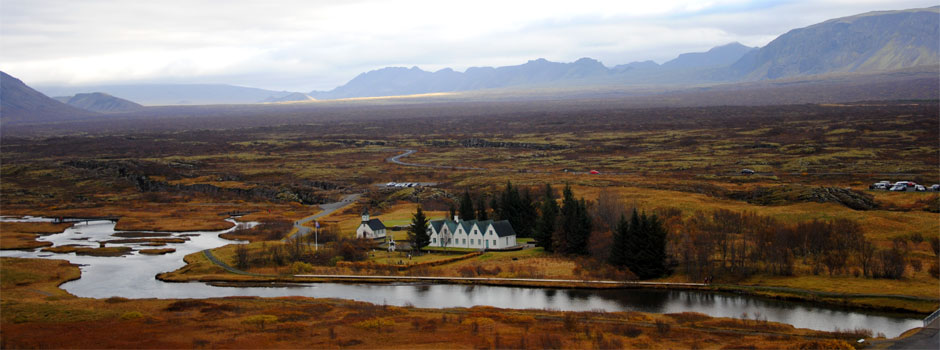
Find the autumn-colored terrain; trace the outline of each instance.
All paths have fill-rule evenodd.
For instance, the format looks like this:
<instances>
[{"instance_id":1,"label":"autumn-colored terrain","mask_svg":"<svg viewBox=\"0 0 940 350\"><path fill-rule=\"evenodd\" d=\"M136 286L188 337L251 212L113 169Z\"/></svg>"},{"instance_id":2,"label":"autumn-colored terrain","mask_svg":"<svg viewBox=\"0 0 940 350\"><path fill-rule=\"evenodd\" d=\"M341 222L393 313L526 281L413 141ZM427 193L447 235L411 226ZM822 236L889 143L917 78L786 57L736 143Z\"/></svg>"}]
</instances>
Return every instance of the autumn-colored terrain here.
<instances>
[{"instance_id":1,"label":"autumn-colored terrain","mask_svg":"<svg viewBox=\"0 0 940 350\"><path fill-rule=\"evenodd\" d=\"M4 311L0 317L0 340L3 348L367 348L491 348L495 349L592 348L724 348L731 346L774 349L785 348L853 348L847 343L865 334L810 331L772 322L718 318L692 313L659 315L635 312L568 312L508 310L482 307L449 309L423 309L380 305L340 300L301 298L223 298L174 300L109 298L105 299L76 298L59 289L57 284L79 277L79 268L59 260L3 258L0 262L4 298L0 303Z\"/></svg>"}]
</instances>

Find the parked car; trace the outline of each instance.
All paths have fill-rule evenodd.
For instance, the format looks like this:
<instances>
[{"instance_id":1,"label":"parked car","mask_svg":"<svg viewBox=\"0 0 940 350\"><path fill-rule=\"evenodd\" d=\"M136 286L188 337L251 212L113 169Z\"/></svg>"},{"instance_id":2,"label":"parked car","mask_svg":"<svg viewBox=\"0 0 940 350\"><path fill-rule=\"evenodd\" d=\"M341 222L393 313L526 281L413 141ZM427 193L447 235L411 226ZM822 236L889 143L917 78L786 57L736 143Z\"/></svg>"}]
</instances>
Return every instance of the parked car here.
<instances>
[{"instance_id":1,"label":"parked car","mask_svg":"<svg viewBox=\"0 0 940 350\"><path fill-rule=\"evenodd\" d=\"M930 185L930 190L933 191L940 191L940 184L935 184L931 186Z\"/></svg>"},{"instance_id":2,"label":"parked car","mask_svg":"<svg viewBox=\"0 0 940 350\"><path fill-rule=\"evenodd\" d=\"M595 170L590 170L589 173L593 175L595 175L599 174L599 171Z\"/></svg>"},{"instance_id":3,"label":"parked car","mask_svg":"<svg viewBox=\"0 0 940 350\"><path fill-rule=\"evenodd\" d=\"M876 183L875 183L868 188L873 189L886 190L893 186L891 184L889 181L880 181Z\"/></svg>"},{"instance_id":4,"label":"parked car","mask_svg":"<svg viewBox=\"0 0 940 350\"><path fill-rule=\"evenodd\" d=\"M755 173L755 171L751 169L742 169L741 172L742 175L751 175Z\"/></svg>"},{"instance_id":5,"label":"parked car","mask_svg":"<svg viewBox=\"0 0 940 350\"><path fill-rule=\"evenodd\" d=\"M909 181L897 181L899 182L895 182L893 186L903 186L908 188L909 189L913 189L913 188L916 184L915 182Z\"/></svg>"},{"instance_id":6,"label":"parked car","mask_svg":"<svg viewBox=\"0 0 940 350\"><path fill-rule=\"evenodd\" d=\"M914 190L915 188L915 191L923 192L927 190L926 189L925 186L921 185L915 185Z\"/></svg>"},{"instance_id":7,"label":"parked car","mask_svg":"<svg viewBox=\"0 0 940 350\"><path fill-rule=\"evenodd\" d=\"M907 186L903 184L897 184L888 189L891 191L907 191Z\"/></svg>"}]
</instances>

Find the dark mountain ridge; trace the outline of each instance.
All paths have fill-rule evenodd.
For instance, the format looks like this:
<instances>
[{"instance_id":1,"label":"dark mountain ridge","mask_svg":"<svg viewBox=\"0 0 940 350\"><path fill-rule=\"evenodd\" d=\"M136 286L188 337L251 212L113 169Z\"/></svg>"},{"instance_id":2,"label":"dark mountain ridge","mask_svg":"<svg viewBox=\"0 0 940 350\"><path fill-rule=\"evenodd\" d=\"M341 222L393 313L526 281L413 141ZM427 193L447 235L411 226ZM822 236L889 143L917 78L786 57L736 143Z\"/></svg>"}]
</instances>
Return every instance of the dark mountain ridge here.
<instances>
[{"instance_id":1,"label":"dark mountain ridge","mask_svg":"<svg viewBox=\"0 0 940 350\"><path fill-rule=\"evenodd\" d=\"M521 65L500 67L472 67L463 72L445 69L432 73L417 68L389 67L360 74L346 84L329 91L314 91L309 94L319 99L331 99L353 97L408 95L437 92L450 92L512 87L548 86L563 84L593 85L670 84L707 84L748 81L851 72L880 72L915 67L940 65L940 6L931 8L874 12L830 20L783 34L763 48L748 47L736 42L716 47L705 52L681 54L676 58L659 65L652 61L634 62L609 68L592 58L583 58L571 63L552 62L544 59L533 60Z\"/></svg>"},{"instance_id":2,"label":"dark mountain ridge","mask_svg":"<svg viewBox=\"0 0 940 350\"><path fill-rule=\"evenodd\" d=\"M18 79L0 71L0 120L3 124L22 122L33 122L67 120L77 117L85 117L95 115L96 113L76 108L51 98L31 88Z\"/></svg>"}]
</instances>

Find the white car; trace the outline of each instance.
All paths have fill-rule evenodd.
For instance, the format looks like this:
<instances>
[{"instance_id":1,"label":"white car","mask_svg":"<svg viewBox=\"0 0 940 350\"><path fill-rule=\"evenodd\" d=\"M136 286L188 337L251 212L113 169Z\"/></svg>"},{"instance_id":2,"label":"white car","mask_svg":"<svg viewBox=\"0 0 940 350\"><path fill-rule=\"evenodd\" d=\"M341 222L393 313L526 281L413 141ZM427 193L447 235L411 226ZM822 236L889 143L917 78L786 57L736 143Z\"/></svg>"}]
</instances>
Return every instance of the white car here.
<instances>
[{"instance_id":1,"label":"white car","mask_svg":"<svg viewBox=\"0 0 940 350\"><path fill-rule=\"evenodd\" d=\"M907 190L907 186L903 184L897 184L888 189L891 191L905 191Z\"/></svg>"},{"instance_id":2,"label":"white car","mask_svg":"<svg viewBox=\"0 0 940 350\"><path fill-rule=\"evenodd\" d=\"M915 185L914 190L917 191L922 192L926 191L926 190L925 186L921 185Z\"/></svg>"}]
</instances>

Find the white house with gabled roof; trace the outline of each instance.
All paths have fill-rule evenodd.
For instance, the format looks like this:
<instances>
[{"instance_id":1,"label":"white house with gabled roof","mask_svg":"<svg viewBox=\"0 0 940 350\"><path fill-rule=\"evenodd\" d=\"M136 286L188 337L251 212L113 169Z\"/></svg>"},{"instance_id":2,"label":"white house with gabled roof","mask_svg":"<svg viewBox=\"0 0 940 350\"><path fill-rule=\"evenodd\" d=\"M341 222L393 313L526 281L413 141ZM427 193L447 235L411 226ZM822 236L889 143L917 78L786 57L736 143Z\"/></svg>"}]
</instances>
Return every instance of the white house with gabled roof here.
<instances>
[{"instance_id":1,"label":"white house with gabled roof","mask_svg":"<svg viewBox=\"0 0 940 350\"><path fill-rule=\"evenodd\" d=\"M517 246L516 235L510 223L506 220L495 221L491 220L469 220L461 221L456 215L453 220L431 220L430 225L430 235L431 241L429 246L436 247L449 247L479 249L504 249Z\"/></svg>"}]
</instances>

